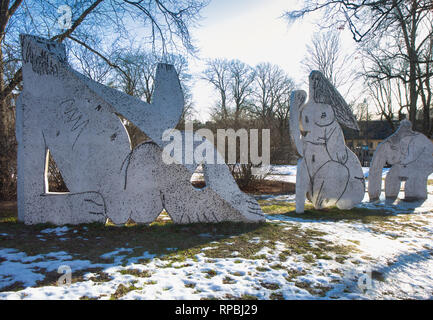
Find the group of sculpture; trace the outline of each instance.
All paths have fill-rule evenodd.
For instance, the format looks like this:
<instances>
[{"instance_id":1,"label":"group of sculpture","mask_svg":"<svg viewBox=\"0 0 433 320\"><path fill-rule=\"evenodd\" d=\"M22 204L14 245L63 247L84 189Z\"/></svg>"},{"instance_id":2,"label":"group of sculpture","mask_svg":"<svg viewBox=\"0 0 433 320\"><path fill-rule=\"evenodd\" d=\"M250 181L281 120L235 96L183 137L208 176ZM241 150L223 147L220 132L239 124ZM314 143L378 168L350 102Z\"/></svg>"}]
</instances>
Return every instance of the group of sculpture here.
<instances>
[{"instance_id":1,"label":"group of sculpture","mask_svg":"<svg viewBox=\"0 0 433 320\"><path fill-rule=\"evenodd\" d=\"M295 91L292 95L290 111L290 130L300 157L297 168L296 185L296 212L300 213L304 212L305 196L311 201L317 210L329 206L336 206L341 209L349 209L363 200L365 191L365 181L360 162L354 153L345 145L343 133L339 123L351 129L359 130L357 123L349 107L344 99L326 78L319 71L313 71L309 78L309 100L305 103L307 94L303 91ZM385 179L385 195L387 199L396 199L400 191L401 182L405 181L405 200L409 201L427 199L427 178L433 171L433 143L423 134L413 131L411 121L403 120L395 133L379 144L374 154L368 177L368 190L370 201L378 200L381 192L383 167L387 164L391 167Z\"/></svg>"},{"instance_id":2,"label":"group of sculpture","mask_svg":"<svg viewBox=\"0 0 433 320\"><path fill-rule=\"evenodd\" d=\"M95 82L74 70L68 64L63 44L30 35L21 35L23 64L22 69L24 86L17 102L18 180L18 218L28 224L50 222L56 224L72 224L92 222L104 222L109 218L116 224L124 224L130 219L138 223L151 223L164 208L175 223L234 221L253 222L265 221L265 216L256 200L239 189L226 164L216 161L212 164L180 162L166 165L161 159L164 147L167 143L162 137L164 131L175 127L182 114L184 102L182 92L176 72L171 65L159 64L156 72L154 96L150 104ZM365 189L365 182L361 166L355 154L346 147L340 124L358 130L357 122L344 99L320 72L313 71L310 76L309 100L303 90L292 93L290 116L290 128L299 156L296 181L296 212L303 212L306 197L319 209L330 206L348 210L363 200ZM422 199L427 197L427 177L433 170L433 144L422 134L412 131L410 122L403 121L398 131L379 146L374 156L369 177L369 194L371 199L377 199L380 193L382 168L387 163L392 166L385 180L386 197L396 197L400 189L400 182L405 181L407 199ZM69 192L65 193L49 192L47 178L47 164L50 153L57 163ZM153 142L146 142L131 150L128 133L119 118L119 114L141 129ZM202 164L207 187L198 190L191 185L190 176ZM194 141L202 141L203 137L197 136Z\"/></svg>"}]
</instances>

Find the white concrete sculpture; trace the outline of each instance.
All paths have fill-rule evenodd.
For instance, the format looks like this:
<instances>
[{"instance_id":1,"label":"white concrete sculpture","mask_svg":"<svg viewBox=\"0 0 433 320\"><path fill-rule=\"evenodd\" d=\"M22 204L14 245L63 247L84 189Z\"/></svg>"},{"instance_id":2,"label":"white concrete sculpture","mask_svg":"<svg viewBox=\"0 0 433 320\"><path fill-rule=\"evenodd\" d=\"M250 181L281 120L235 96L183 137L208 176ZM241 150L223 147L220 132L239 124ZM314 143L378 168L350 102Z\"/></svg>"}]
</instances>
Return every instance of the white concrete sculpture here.
<instances>
[{"instance_id":1,"label":"white concrete sculpture","mask_svg":"<svg viewBox=\"0 0 433 320\"><path fill-rule=\"evenodd\" d=\"M108 217L116 224L122 224L131 219L139 223L149 223L155 220L164 208L176 223L233 221L256 222L264 220L264 215L255 199L241 192L225 164L204 164L204 170L207 186L203 189L195 189L190 182L190 177L200 163L184 164L165 164L162 160L162 149L167 142L162 140L164 130L175 127L182 113L184 100L177 74L173 66L160 63L157 68L153 101L149 104L130 96L92 81L68 66L64 45L31 35L21 35L23 64L22 69L24 86L17 102L17 117L16 126L18 145L18 219L28 224L51 222L58 225L97 222L104 223ZM50 152L62 174L69 193L49 193L47 179L47 161ZM133 123L152 139L153 143L145 143L132 150L128 134L117 114L121 114Z\"/></svg>"},{"instance_id":2,"label":"white concrete sculpture","mask_svg":"<svg viewBox=\"0 0 433 320\"><path fill-rule=\"evenodd\" d=\"M365 182L360 162L354 153L346 147L342 130L339 123L351 128L358 130L357 122L343 98L327 79L318 71L312 71L309 78L309 100L306 104L306 91L296 91L292 93L290 111L290 130L298 152L300 156L297 167L296 186L296 213L304 213L305 197L311 201L317 210L328 206L336 206L341 209L349 209L363 200L365 189Z\"/></svg>"},{"instance_id":3,"label":"white concrete sculpture","mask_svg":"<svg viewBox=\"0 0 433 320\"><path fill-rule=\"evenodd\" d=\"M396 199L400 191L401 182L405 181L405 201L422 200L427 198L427 183L428 177L433 171L433 143L424 135L418 132L413 131L411 122L407 120L403 120L395 133L379 144L374 154L368 177L368 191L371 202L380 198L382 182L382 170L385 164L392 165L385 179L385 194L386 198Z\"/></svg>"}]
</instances>

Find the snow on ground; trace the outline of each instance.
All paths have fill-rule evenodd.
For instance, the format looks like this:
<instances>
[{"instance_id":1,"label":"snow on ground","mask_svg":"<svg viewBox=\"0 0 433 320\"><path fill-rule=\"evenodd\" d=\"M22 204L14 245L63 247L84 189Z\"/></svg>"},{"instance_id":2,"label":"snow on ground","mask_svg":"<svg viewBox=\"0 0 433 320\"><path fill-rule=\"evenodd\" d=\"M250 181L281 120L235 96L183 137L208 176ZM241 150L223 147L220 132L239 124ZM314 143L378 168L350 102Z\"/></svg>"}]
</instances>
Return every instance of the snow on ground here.
<instances>
[{"instance_id":1,"label":"snow on ground","mask_svg":"<svg viewBox=\"0 0 433 320\"><path fill-rule=\"evenodd\" d=\"M287 182L296 183L296 165L272 165L270 170L268 174L264 179L268 180ZM368 177L370 167L362 167L363 172L365 178L369 178ZM384 178L388 172L390 168L384 168L382 172L382 177ZM429 180L433 180L433 174L429 175Z\"/></svg>"},{"instance_id":2,"label":"snow on ground","mask_svg":"<svg viewBox=\"0 0 433 320\"><path fill-rule=\"evenodd\" d=\"M40 232L43 233L48 234L50 233L54 233L58 236L62 236L69 230L68 227L64 226L65 227L49 228L45 229Z\"/></svg>"},{"instance_id":3,"label":"snow on ground","mask_svg":"<svg viewBox=\"0 0 433 320\"><path fill-rule=\"evenodd\" d=\"M55 251L45 254L28 254L13 248L0 248L0 299L74 299L87 298L110 299L190 299L255 297L259 299L433 299L433 186L429 185L429 199L424 202L387 202L383 197L375 203L368 203L368 195L357 208L371 210L373 217L377 210L391 214L390 218L365 221L358 219L338 219L334 221L283 214L268 214L268 223L281 231L281 240L269 239L265 236L251 236L235 235L218 241L210 231L196 235L205 242L199 251L183 260L167 259L167 255L158 255L145 251L139 255L130 257L135 249L126 243L122 247L108 249L99 257L101 261L96 263L86 259L77 259L65 251ZM48 272L56 272L61 264L70 266L73 274L80 270L88 270L81 279L68 286L46 285L39 286L37 281L42 281ZM73 242L75 237L86 239L87 226L78 236L76 226L42 229L38 238L43 241L46 236L65 238ZM265 205L294 203L295 195L266 196L256 196ZM272 175L296 177L296 168L292 166L273 167ZM263 245L253 256L245 257L239 244L242 239L252 246ZM222 245L227 252L223 257L212 257L207 254ZM290 237L308 239L295 248ZM14 291L7 289L16 282L21 282L23 288ZM176 255L178 249L171 247L166 250ZM6 233L0 233L0 239L11 236ZM101 274L91 270L99 267Z\"/></svg>"}]
</instances>

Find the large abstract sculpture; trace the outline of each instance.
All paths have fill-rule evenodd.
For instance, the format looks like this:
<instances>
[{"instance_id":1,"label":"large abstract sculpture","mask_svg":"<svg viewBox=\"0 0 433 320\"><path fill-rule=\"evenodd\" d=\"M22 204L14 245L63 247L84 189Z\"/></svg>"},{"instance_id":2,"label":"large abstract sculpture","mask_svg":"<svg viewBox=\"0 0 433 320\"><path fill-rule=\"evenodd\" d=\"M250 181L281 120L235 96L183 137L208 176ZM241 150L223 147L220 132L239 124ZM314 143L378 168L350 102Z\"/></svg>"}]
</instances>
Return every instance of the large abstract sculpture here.
<instances>
[{"instance_id":1,"label":"large abstract sculpture","mask_svg":"<svg viewBox=\"0 0 433 320\"><path fill-rule=\"evenodd\" d=\"M364 178L360 163L355 154L346 147L342 130L339 123L353 129L358 129L356 121L347 104L343 98L326 78L318 71L312 71L309 78L309 100L306 104L306 91L296 91L292 93L290 111L290 130L300 158L297 165L296 188L296 213L303 213L306 196L317 210L328 206L336 206L341 209L349 209L363 200L365 189Z\"/></svg>"},{"instance_id":2,"label":"large abstract sculpture","mask_svg":"<svg viewBox=\"0 0 433 320\"><path fill-rule=\"evenodd\" d=\"M427 181L428 177L433 171L433 144L427 137L420 133L413 131L411 122L407 120L403 120L395 133L379 144L374 154L368 177L368 192L371 201L377 200L381 194L382 178L382 170L385 164L392 166L386 176L385 181L385 194L386 198L396 199L400 191L401 182L405 180L405 200L409 201L427 199Z\"/></svg>"},{"instance_id":3,"label":"large abstract sculpture","mask_svg":"<svg viewBox=\"0 0 433 320\"><path fill-rule=\"evenodd\" d=\"M163 146L168 143L162 138L164 131L175 127L183 111L184 99L174 66L161 64L157 68L153 100L150 104L95 82L75 71L68 65L64 45L31 35L21 35L23 65L22 69L24 86L17 102L17 118L16 125L18 145L18 218L28 224L51 222L55 224L72 224L92 222L105 222L108 217L116 224L122 224L131 219L138 223L151 223L164 208L176 223L235 221L255 222L265 220L257 201L241 192L225 164L203 164L207 188L195 189L190 182L190 177L200 163L189 163L183 162L167 164L162 161ZM47 162L50 153L61 172L70 193L49 193L47 178ZM119 118L118 113L132 122L152 139L152 143L145 143L131 150L128 133Z\"/></svg>"}]
</instances>

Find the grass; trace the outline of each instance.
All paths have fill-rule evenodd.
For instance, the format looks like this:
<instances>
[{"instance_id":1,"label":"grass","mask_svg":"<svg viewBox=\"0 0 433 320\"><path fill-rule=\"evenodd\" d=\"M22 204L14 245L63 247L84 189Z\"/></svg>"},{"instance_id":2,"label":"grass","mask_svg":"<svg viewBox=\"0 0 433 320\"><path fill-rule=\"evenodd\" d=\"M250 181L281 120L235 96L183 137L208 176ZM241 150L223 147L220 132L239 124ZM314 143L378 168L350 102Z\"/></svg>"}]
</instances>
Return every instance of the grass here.
<instances>
[{"instance_id":1,"label":"grass","mask_svg":"<svg viewBox=\"0 0 433 320\"><path fill-rule=\"evenodd\" d=\"M269 297L270 300L284 300L284 296L282 292L272 292Z\"/></svg>"},{"instance_id":2,"label":"grass","mask_svg":"<svg viewBox=\"0 0 433 320\"><path fill-rule=\"evenodd\" d=\"M223 284L235 284L236 282L236 280L230 277L227 276L222 280Z\"/></svg>"},{"instance_id":3,"label":"grass","mask_svg":"<svg viewBox=\"0 0 433 320\"><path fill-rule=\"evenodd\" d=\"M272 290L276 290L280 289L280 285L276 283L268 282L260 282L261 286L267 289Z\"/></svg>"},{"instance_id":4,"label":"grass","mask_svg":"<svg viewBox=\"0 0 433 320\"><path fill-rule=\"evenodd\" d=\"M307 274L308 273L304 270L291 269L287 270L288 276L284 278L287 280L285 281L292 282L297 278L301 276L303 276Z\"/></svg>"},{"instance_id":5,"label":"grass","mask_svg":"<svg viewBox=\"0 0 433 320\"><path fill-rule=\"evenodd\" d=\"M27 226L17 221L15 210L0 211L0 232L8 235L0 237L2 248L12 248L25 253L29 256L59 251L65 251L75 259L89 260L93 264L114 262L114 258L102 259L102 255L120 248L127 248L132 250L123 252L119 265L127 266L133 257L139 264L146 265L151 261L150 254L161 259L164 268L181 268L191 266L192 261L197 261L197 254L203 254L208 263L219 258L233 258L234 263L242 263L243 259L264 259L268 267L255 267L258 272L284 269L283 263L292 255L301 255L304 262L315 265L319 259L334 260L339 263L344 263L353 252L357 252L358 241L353 241L353 245L338 245L324 239L326 233L292 224L269 223L251 224L226 222L213 224L176 225L164 219L160 219L149 225L137 225L133 223L120 227L111 225L89 224L70 226L62 237L53 234L40 232L45 229L55 227L49 224ZM371 223L380 226L392 221L393 216L385 212L364 209L341 210L334 208L318 211L307 204L305 213L301 215L294 213L294 203L274 201L259 201L264 211L270 214L277 214L304 219L332 221L349 220ZM84 275L89 272L95 273L89 279L96 283L111 281L111 277L100 268L74 271L72 282L85 281ZM295 282L311 293L323 295L329 288L311 287L296 279L306 274L306 271L287 270L286 281ZM56 270L51 272L41 269L40 273L45 275L45 279L38 282L37 286L53 285L59 276ZM147 270L125 268L120 274L143 278L150 278L152 273ZM277 242L285 245L285 250L279 253L277 260L272 260L260 250L268 247L271 253L276 247ZM132 290L141 290L133 285L127 286L119 286L110 297L117 300ZM221 280L226 284L234 284L237 278L246 275L241 272L235 272ZM6 288L0 288L0 291L23 290L23 285L17 282ZM262 287L275 291L279 289L278 284L263 282ZM203 276L210 279L217 275L217 271L210 269L203 272ZM270 298L278 299L283 296L278 292L274 292ZM236 299L252 299L258 297L245 295ZM157 284L152 280L147 280L142 286ZM195 288L195 284L185 283L186 288ZM235 251L239 253L234 257L230 256ZM58 238L67 238L63 242ZM40 236L47 241L40 241ZM209 237L201 237L206 233Z\"/></svg>"},{"instance_id":6,"label":"grass","mask_svg":"<svg viewBox=\"0 0 433 320\"><path fill-rule=\"evenodd\" d=\"M372 210L364 208L353 208L349 210L341 210L335 207L332 207L319 210L314 209L313 205L307 203L305 206L305 212L301 214L295 213L295 203L293 202L274 201L264 200L259 200L259 203L265 213L273 215L276 214L283 215L289 217L310 220L335 221L350 220L359 221L363 223L371 223L375 222L386 221L396 216L385 210Z\"/></svg>"},{"instance_id":7,"label":"grass","mask_svg":"<svg viewBox=\"0 0 433 320\"><path fill-rule=\"evenodd\" d=\"M196 287L196 284L191 282L192 283L186 283L183 285L187 288L191 288L192 289Z\"/></svg>"},{"instance_id":8,"label":"grass","mask_svg":"<svg viewBox=\"0 0 433 320\"><path fill-rule=\"evenodd\" d=\"M112 280L112 277L107 273L100 271L96 273L96 276L90 277L89 280L90 280L97 283L108 282Z\"/></svg>"},{"instance_id":9,"label":"grass","mask_svg":"<svg viewBox=\"0 0 433 320\"><path fill-rule=\"evenodd\" d=\"M80 296L80 300L97 300L98 298L86 296L82 296L81 298Z\"/></svg>"},{"instance_id":10,"label":"grass","mask_svg":"<svg viewBox=\"0 0 433 320\"><path fill-rule=\"evenodd\" d=\"M128 269L119 271L121 274L126 275L132 275L136 277L147 278L152 276L151 272L147 270L141 271L137 269Z\"/></svg>"},{"instance_id":11,"label":"grass","mask_svg":"<svg viewBox=\"0 0 433 320\"><path fill-rule=\"evenodd\" d=\"M303 289L307 291L312 295L318 295L322 297L326 296L326 293L333 288L330 287L319 285L312 286L311 284L303 281L298 281L300 282L295 282L295 286L301 289Z\"/></svg>"},{"instance_id":12,"label":"grass","mask_svg":"<svg viewBox=\"0 0 433 320\"><path fill-rule=\"evenodd\" d=\"M202 272L206 274L206 276L205 277L209 279L217 275L217 272L214 270L205 270L207 271Z\"/></svg>"},{"instance_id":13,"label":"grass","mask_svg":"<svg viewBox=\"0 0 433 320\"><path fill-rule=\"evenodd\" d=\"M119 285L114 293L111 295L110 300L116 300L122 297L128 293L135 290L141 290L142 288L135 287L134 283L127 287L125 285L121 284L119 284Z\"/></svg>"},{"instance_id":14,"label":"grass","mask_svg":"<svg viewBox=\"0 0 433 320\"><path fill-rule=\"evenodd\" d=\"M265 267L256 267L256 270L260 272L266 272L270 271L270 269Z\"/></svg>"},{"instance_id":15,"label":"grass","mask_svg":"<svg viewBox=\"0 0 433 320\"><path fill-rule=\"evenodd\" d=\"M3 248L12 248L30 255L45 254L56 251L66 251L75 258L87 258L93 263L114 263L114 258L104 259L99 256L125 246L132 248L132 252L126 252L122 263L133 257L138 257L152 254L170 262L183 262L201 252L201 248L208 246L210 241L218 241L233 236L239 236L264 226L257 224L231 223L205 224L177 225L170 222L157 222L150 225L133 225L118 227L108 225L92 224L83 224L69 227L68 231L61 237L53 233L40 233L43 229L56 227L49 224L25 225L17 220L12 211L7 214L3 211L1 215L0 232L8 235L1 238ZM211 234L209 238L199 237L202 233ZM143 258L139 262L145 264L151 259ZM58 238L67 238L64 242ZM177 248L170 251L166 248ZM41 236L46 241L41 241Z\"/></svg>"},{"instance_id":16,"label":"grass","mask_svg":"<svg viewBox=\"0 0 433 320\"><path fill-rule=\"evenodd\" d=\"M249 224L228 222L213 224L176 225L168 221L158 221L149 225L139 225L131 224L120 227L96 224L85 224L69 227L67 232L60 237L53 233L41 233L43 229L55 227L49 224L25 225L17 221L13 213L1 213L0 232L8 235L2 238L2 247L15 249L30 256L59 251L65 251L75 259L88 260L94 264L101 263L105 264L114 262L114 258L105 259L100 256L119 248L128 248L132 250L122 253L120 265L127 266L129 260L133 258L143 265L149 263L149 254L154 255L165 262L164 268L173 267L173 263L178 263L175 268L181 268L190 265L189 261L197 261L196 254L203 253L206 259L228 258L234 251L238 252L234 262L240 262L244 259L267 259L266 255L259 253L264 248L274 249L277 242L284 243L287 248L278 258L282 263L291 254L303 254L312 264L318 259L331 259L346 256L355 249L354 246L342 246L336 245L322 238L325 233L292 225L283 225L272 223ZM83 277L89 271L97 274L90 279L95 282L110 281L110 277L100 269L75 270L73 282L85 281ZM56 271L46 273L44 269L39 271L46 275L43 281L38 282L38 286L53 284L59 278ZM119 273L139 277L151 277L151 272L134 269L123 269ZM214 270L207 270L203 276L211 279L218 273ZM275 262L270 268L281 269L281 264ZM257 267L257 271L270 269ZM238 277L244 275L240 273L232 275ZM202 237L201 234L208 234L210 237ZM40 236L47 241L40 241ZM203 251L204 247L211 248ZM58 238L65 238L64 242ZM17 284L16 288L22 288Z\"/></svg>"}]
</instances>

